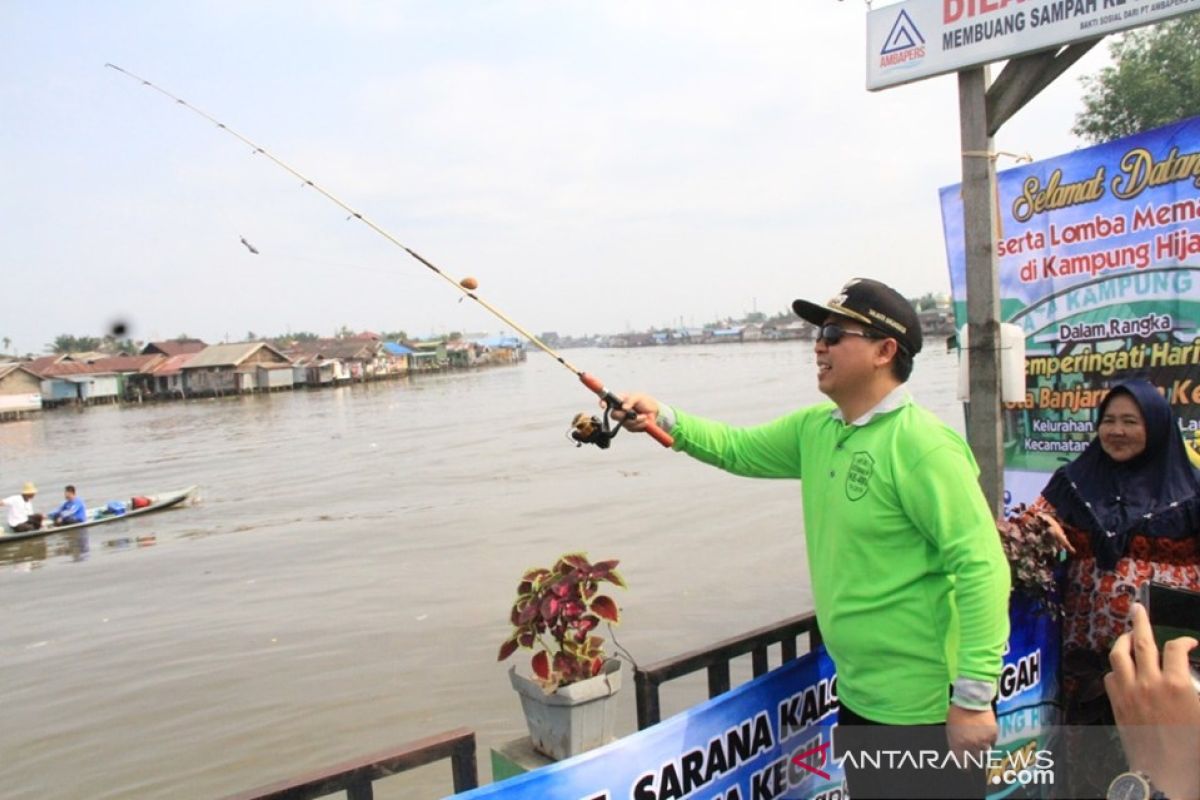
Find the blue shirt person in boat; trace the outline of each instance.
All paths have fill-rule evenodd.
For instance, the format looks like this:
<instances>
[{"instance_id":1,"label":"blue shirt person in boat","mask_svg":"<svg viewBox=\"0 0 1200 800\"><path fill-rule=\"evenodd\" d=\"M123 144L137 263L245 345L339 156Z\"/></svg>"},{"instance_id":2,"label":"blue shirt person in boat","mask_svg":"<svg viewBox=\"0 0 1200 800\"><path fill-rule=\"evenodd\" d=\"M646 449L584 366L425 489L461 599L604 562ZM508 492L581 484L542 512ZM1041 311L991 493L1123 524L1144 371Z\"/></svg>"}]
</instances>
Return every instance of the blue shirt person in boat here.
<instances>
[{"instance_id":1,"label":"blue shirt person in boat","mask_svg":"<svg viewBox=\"0 0 1200 800\"><path fill-rule=\"evenodd\" d=\"M20 533L39 530L42 526L43 516L33 512L32 501L37 492L36 486L31 482L26 482L20 493L0 500L0 506L5 506L7 527L14 533Z\"/></svg>"},{"instance_id":2,"label":"blue shirt person in boat","mask_svg":"<svg viewBox=\"0 0 1200 800\"><path fill-rule=\"evenodd\" d=\"M64 492L64 502L48 515L56 526L62 526L81 523L86 521L87 517L85 505L82 500L77 497L75 485L66 485Z\"/></svg>"}]
</instances>

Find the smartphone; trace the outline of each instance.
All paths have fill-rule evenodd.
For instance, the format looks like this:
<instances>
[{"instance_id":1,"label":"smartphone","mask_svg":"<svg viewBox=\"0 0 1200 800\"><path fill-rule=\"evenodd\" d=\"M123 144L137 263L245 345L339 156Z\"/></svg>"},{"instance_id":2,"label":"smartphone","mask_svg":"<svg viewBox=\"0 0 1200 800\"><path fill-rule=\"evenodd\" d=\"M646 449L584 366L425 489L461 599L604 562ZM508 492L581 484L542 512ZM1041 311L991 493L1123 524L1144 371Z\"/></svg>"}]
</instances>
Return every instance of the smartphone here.
<instances>
[{"instance_id":1,"label":"smartphone","mask_svg":"<svg viewBox=\"0 0 1200 800\"><path fill-rule=\"evenodd\" d=\"M1167 641L1183 636L1189 636L1200 639L1200 592L1168 586L1152 582L1147 582L1139 587L1137 599L1147 608L1155 639L1160 652ZM1189 665L1194 688L1200 694L1200 646L1189 653Z\"/></svg>"}]
</instances>

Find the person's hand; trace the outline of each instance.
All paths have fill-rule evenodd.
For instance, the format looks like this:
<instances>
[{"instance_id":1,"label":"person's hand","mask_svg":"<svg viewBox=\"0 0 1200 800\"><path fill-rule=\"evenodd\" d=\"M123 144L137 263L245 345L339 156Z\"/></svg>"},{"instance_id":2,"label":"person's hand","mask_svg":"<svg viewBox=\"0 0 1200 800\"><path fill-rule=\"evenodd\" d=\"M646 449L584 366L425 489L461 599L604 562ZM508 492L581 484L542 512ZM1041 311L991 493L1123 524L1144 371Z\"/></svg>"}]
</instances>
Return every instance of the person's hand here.
<instances>
[{"instance_id":1,"label":"person's hand","mask_svg":"<svg viewBox=\"0 0 1200 800\"><path fill-rule=\"evenodd\" d=\"M1172 798L1200 798L1200 700L1191 681L1188 666L1188 653L1199 644L1193 637L1176 638L1165 643L1160 669L1159 654L1147 612L1141 604L1134 603L1132 630L1121 635L1114 644L1109 657L1112 671L1105 676L1105 685L1115 716L1123 746L1132 770L1147 773L1155 788Z\"/></svg>"},{"instance_id":2,"label":"person's hand","mask_svg":"<svg viewBox=\"0 0 1200 800\"><path fill-rule=\"evenodd\" d=\"M1046 523L1052 536L1061 548L1074 555L1076 551L1058 521L1050 514L1046 512L1038 512L1036 517Z\"/></svg>"},{"instance_id":3,"label":"person's hand","mask_svg":"<svg viewBox=\"0 0 1200 800\"><path fill-rule=\"evenodd\" d=\"M660 403L652 397L642 394L617 395L622 402L621 408L612 409L612 418L618 421L628 430L638 432L645 431L647 422L655 422Z\"/></svg>"},{"instance_id":4,"label":"person's hand","mask_svg":"<svg viewBox=\"0 0 1200 800\"><path fill-rule=\"evenodd\" d=\"M958 756L960 764L977 763L998 739L998 728L995 714L991 708L980 710L966 709L951 703L949 709L946 722L947 739L950 752ZM967 761L963 756L969 753L976 761Z\"/></svg>"}]
</instances>

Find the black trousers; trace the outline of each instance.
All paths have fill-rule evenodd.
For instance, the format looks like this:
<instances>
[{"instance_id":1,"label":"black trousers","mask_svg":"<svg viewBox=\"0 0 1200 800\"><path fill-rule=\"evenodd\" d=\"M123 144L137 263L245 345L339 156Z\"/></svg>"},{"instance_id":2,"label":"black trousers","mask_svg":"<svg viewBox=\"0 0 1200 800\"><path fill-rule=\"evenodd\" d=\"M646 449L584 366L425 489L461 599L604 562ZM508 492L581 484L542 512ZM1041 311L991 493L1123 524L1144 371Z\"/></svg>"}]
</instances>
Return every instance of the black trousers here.
<instances>
[{"instance_id":1,"label":"black trousers","mask_svg":"<svg viewBox=\"0 0 1200 800\"><path fill-rule=\"evenodd\" d=\"M986 781L982 765L960 770L954 762L944 759L948 749L945 724L905 726L886 725L861 716L842 703L839 710L839 720L835 733L835 753L840 758L848 752L852 754L842 761L850 800L865 800L872 798L985 798Z\"/></svg>"},{"instance_id":2,"label":"black trousers","mask_svg":"<svg viewBox=\"0 0 1200 800\"><path fill-rule=\"evenodd\" d=\"M26 522L13 528L13 532L29 532L41 529L43 518L41 514L33 514L28 517Z\"/></svg>"}]
</instances>

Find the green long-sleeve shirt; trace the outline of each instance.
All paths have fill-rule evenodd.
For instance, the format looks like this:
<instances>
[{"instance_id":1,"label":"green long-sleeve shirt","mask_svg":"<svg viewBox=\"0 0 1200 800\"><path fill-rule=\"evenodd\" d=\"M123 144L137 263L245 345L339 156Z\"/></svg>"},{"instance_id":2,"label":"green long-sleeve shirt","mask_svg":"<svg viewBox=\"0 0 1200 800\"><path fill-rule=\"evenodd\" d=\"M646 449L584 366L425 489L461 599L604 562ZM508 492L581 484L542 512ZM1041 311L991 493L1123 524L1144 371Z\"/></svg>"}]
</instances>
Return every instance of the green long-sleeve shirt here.
<instances>
[{"instance_id":1,"label":"green long-sleeve shirt","mask_svg":"<svg viewBox=\"0 0 1200 800\"><path fill-rule=\"evenodd\" d=\"M977 482L978 468L966 443L931 413L908 401L893 410L876 414L864 425L847 424L832 415L832 402L806 408L757 427L736 428L675 410L674 448L734 474L752 477L800 479L807 550L817 616L825 642L838 670L838 698L861 716L889 724L928 724L946 720L950 683L957 678L996 682L1008 633L1009 571L989 508Z\"/></svg>"}]
</instances>

